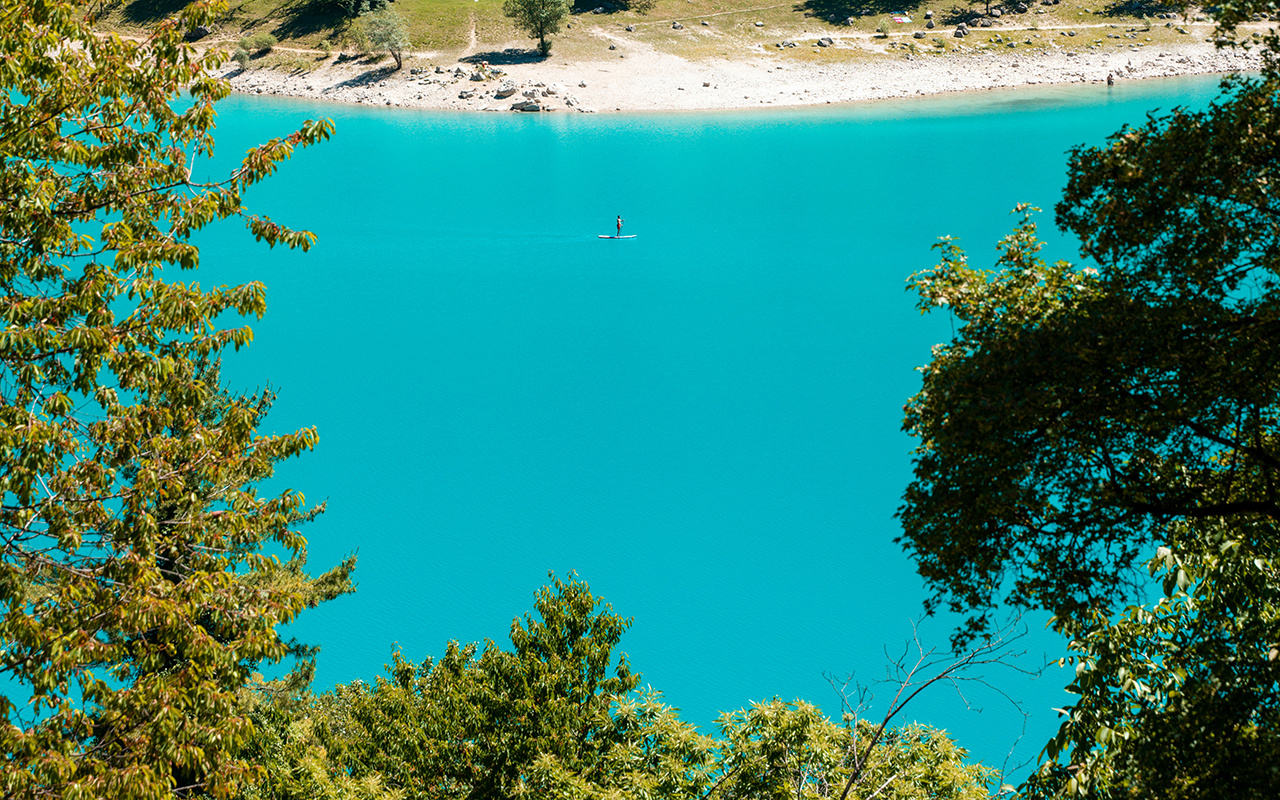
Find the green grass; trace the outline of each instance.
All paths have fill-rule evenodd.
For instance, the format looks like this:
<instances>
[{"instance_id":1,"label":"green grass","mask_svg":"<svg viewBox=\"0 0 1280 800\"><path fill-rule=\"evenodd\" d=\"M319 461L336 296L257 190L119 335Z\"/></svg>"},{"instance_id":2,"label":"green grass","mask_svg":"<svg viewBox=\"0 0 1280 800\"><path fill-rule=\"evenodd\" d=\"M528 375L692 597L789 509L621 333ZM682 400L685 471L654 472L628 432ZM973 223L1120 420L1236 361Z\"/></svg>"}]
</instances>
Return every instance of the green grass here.
<instances>
[{"instance_id":1,"label":"green grass","mask_svg":"<svg viewBox=\"0 0 1280 800\"><path fill-rule=\"evenodd\" d=\"M591 4L602 0L581 0L568 29L553 38L552 61L625 56L629 49L649 48L690 59L729 58L751 53L792 61L816 62L863 59L887 52L893 57L930 55L965 50L1010 51L1058 47L1066 49L1147 47L1209 36L1209 26L1174 23L1191 31L1183 35L1152 16L1175 8L1141 0L1063 0L1057 5L1030 4L1027 13L1011 13L1017 2L991 4L1006 10L995 27L974 29L968 38L954 38L954 21L982 13L986 1L937 3L884 0L794 0L784 3L755 0L659 0L646 16L627 11L590 14ZM344 19L323 0L235 0L209 40L229 47L246 34L269 33L281 40L270 59L254 59L252 67L314 63L326 40L333 53L357 49L352 20ZM405 17L414 49L432 54L414 63L450 63L461 55L493 54L499 63L506 48L533 51L534 43L515 30L502 13L502 0L397 0L391 7ZM121 0L104 19L105 26L133 33L173 12L183 0ZM914 21L906 25L889 22L891 11L905 11ZM819 48L812 45L821 35L835 38L837 47ZM933 9L937 28L926 31L924 10ZM785 39L797 42L797 48L778 49L774 46ZM1074 38L1059 35L1066 25L1078 30ZM886 38L873 38L881 25L890 33ZM928 34L920 41L910 37L918 29ZM675 19L684 24L684 30L672 30ZM609 42L617 42L618 51L608 51ZM865 16L853 9L875 9ZM1017 48L1004 46L1011 39Z\"/></svg>"}]
</instances>

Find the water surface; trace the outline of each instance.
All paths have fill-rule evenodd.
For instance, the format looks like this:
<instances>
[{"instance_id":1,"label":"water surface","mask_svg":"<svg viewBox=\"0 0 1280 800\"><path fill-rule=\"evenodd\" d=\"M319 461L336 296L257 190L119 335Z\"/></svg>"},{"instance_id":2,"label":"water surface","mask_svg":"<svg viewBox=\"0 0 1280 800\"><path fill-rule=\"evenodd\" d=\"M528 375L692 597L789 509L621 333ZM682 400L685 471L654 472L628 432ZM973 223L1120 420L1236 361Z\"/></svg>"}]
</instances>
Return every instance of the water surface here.
<instances>
[{"instance_id":1,"label":"water surface","mask_svg":"<svg viewBox=\"0 0 1280 800\"><path fill-rule=\"evenodd\" d=\"M1204 104L1217 79L1184 79L1106 86L1052 87L814 109L655 115L462 115L234 97L220 106L219 155L222 162L310 117L331 116L338 127L333 141L301 153L247 199L252 208L320 236L311 254L270 252L237 230L219 228L204 237L204 281L264 280L270 307L250 350L228 358L225 375L239 387L272 384L281 394L266 428L319 427L319 449L281 469L281 482L330 507L306 532L317 570L359 548L358 593L306 614L295 632L322 645L318 685L375 677L397 646L411 659L441 653L447 640L505 639L512 617L526 611L547 574L574 571L636 623L622 643L634 667L699 725L754 700L803 697L840 713L829 678L876 681L910 636L925 592L895 538L894 509L909 478L911 441L900 431L901 410L933 345L952 332L947 315L919 316L904 281L937 261L929 246L941 235L958 235L976 264L990 264L1018 201L1052 209L1065 179L1065 153L1157 108ZM968 687L971 710L950 690L934 689L904 715L946 728L977 757L999 766L1022 730L1022 717L994 691ZM1032 713L1021 758L1032 757L1051 731L1067 678L1056 669L1037 684L998 670L987 674ZM1036 618L1024 666L1037 667L1058 647ZM921 625L924 643L944 646L954 618ZM1044 214L1049 258L1075 256ZM634 241L600 241L620 213Z\"/></svg>"}]
</instances>

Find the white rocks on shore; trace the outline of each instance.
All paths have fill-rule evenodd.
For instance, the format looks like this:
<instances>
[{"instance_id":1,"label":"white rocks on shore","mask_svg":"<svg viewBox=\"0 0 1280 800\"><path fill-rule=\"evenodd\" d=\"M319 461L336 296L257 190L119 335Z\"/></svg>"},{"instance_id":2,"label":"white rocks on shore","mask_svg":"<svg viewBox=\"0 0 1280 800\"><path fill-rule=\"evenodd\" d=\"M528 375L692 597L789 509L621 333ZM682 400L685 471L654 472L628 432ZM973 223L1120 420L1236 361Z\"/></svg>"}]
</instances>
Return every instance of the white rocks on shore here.
<instances>
[{"instance_id":1,"label":"white rocks on shore","mask_svg":"<svg viewBox=\"0 0 1280 800\"><path fill-rule=\"evenodd\" d=\"M353 103L441 109L511 111L511 104L494 105L517 94L543 111L556 110L589 113L599 107L628 111L739 108L767 105L811 105L1049 83L1103 82L1109 72L1132 79L1257 69L1257 62L1247 53L1222 50L1188 36L1189 41L1173 48L1071 52L1059 48L1046 52L1017 50L1017 69L1010 69L1011 58L977 53L817 65L763 58L762 51L733 60L690 61L650 50L638 50L620 71L618 62L536 63L505 65L503 78L473 81L471 65L430 65L388 73L385 68L350 62L326 64L310 72L288 74L268 69L241 71L235 66L224 71L237 92L305 97ZM562 86L577 85L580 96L569 97ZM691 84L709 91L680 91ZM585 72L595 76L589 82L581 77Z\"/></svg>"}]
</instances>

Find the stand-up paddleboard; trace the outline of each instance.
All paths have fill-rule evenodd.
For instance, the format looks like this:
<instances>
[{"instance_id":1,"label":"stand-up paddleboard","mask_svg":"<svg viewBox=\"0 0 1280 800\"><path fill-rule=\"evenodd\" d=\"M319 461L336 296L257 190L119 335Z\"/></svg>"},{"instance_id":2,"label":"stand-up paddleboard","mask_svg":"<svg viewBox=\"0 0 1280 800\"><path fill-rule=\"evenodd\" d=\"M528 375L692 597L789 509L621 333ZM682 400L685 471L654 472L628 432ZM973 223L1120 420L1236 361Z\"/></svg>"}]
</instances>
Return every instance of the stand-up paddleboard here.
<instances>
[{"instance_id":1,"label":"stand-up paddleboard","mask_svg":"<svg viewBox=\"0 0 1280 800\"><path fill-rule=\"evenodd\" d=\"M637 235L599 235L598 238L603 239L627 239L636 238Z\"/></svg>"}]
</instances>

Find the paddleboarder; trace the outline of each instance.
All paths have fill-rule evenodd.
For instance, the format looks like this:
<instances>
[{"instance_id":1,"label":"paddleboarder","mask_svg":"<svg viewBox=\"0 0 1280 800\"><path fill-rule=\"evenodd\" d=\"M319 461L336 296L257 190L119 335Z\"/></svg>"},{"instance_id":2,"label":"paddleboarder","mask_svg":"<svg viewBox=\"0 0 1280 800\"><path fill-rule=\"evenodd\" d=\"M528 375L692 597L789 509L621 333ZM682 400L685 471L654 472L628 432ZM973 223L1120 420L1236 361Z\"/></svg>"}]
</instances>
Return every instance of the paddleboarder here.
<instances>
[{"instance_id":1,"label":"paddleboarder","mask_svg":"<svg viewBox=\"0 0 1280 800\"><path fill-rule=\"evenodd\" d=\"M622 227L623 227L624 220L619 214L617 217L617 236L621 236Z\"/></svg>"}]
</instances>

